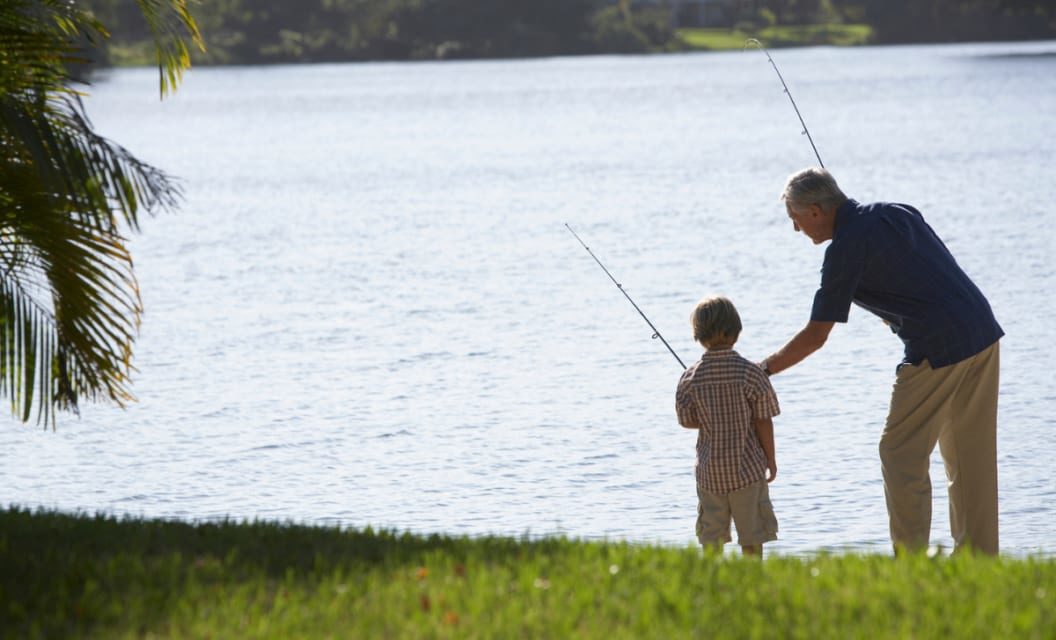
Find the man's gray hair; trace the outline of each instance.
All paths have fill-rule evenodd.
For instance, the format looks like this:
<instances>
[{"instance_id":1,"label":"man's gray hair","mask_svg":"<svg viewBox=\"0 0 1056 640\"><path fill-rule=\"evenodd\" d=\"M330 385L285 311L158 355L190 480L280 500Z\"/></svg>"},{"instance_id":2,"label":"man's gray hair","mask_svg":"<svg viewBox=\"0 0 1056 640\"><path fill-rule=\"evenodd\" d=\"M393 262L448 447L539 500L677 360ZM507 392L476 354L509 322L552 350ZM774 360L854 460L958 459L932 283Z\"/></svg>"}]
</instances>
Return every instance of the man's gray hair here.
<instances>
[{"instance_id":1,"label":"man's gray hair","mask_svg":"<svg viewBox=\"0 0 1056 640\"><path fill-rule=\"evenodd\" d=\"M833 176L826 169L818 167L809 167L791 175L788 179L781 197L787 203L795 207L799 207L817 204L825 208L833 208L838 207L848 199L841 190Z\"/></svg>"}]
</instances>

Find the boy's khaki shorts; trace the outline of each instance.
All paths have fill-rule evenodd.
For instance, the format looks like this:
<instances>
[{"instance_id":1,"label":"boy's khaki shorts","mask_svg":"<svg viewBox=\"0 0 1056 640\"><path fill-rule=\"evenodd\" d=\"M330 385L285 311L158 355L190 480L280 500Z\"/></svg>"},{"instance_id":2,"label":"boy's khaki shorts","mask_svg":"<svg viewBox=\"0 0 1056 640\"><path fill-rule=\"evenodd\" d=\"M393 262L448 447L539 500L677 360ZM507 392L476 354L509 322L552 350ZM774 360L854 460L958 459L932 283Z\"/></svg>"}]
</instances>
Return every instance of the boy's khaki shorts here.
<instances>
[{"instance_id":1,"label":"boy's khaki shorts","mask_svg":"<svg viewBox=\"0 0 1056 640\"><path fill-rule=\"evenodd\" d=\"M746 487L725 495L712 494L698 488L698 515L696 529L698 539L703 546L718 545L731 541L730 530L731 517L735 524L738 534L738 544L742 546L757 545L777 539L778 524L769 496L767 481L764 479Z\"/></svg>"}]
</instances>

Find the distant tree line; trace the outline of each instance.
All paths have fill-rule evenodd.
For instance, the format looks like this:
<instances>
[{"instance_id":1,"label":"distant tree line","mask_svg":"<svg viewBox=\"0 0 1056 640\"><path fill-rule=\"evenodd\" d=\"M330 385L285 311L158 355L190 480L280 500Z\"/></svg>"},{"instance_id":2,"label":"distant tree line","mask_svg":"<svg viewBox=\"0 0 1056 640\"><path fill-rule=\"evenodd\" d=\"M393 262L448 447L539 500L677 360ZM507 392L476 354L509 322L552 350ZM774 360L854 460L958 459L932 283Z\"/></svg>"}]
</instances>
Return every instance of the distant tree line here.
<instances>
[{"instance_id":1,"label":"distant tree line","mask_svg":"<svg viewBox=\"0 0 1056 640\"><path fill-rule=\"evenodd\" d=\"M207 44L206 53L193 52L195 64L237 64L462 58L482 58L671 51L684 47L674 27L675 0L211 0L193 6L192 10ZM1044 38L1056 36L1056 0L728 0L741 30L781 25L851 23L871 25L874 43L934 42ZM123 0L83 0L83 4L109 27L112 37L108 47L95 52L101 62L128 62L151 53L149 31L134 3Z\"/></svg>"},{"instance_id":2,"label":"distant tree line","mask_svg":"<svg viewBox=\"0 0 1056 640\"><path fill-rule=\"evenodd\" d=\"M614 3L604 0L353 0L211 0L194 6L193 13L207 42L207 52L195 56L195 64L239 64L363 60L510 57L583 54L609 52L648 52L665 50L676 41L668 9L662 6L631 6L629 0ZM112 32L111 50L97 52L103 59L135 54L134 46L149 39L142 17L127 0L88 0L84 2Z\"/></svg>"},{"instance_id":3,"label":"distant tree line","mask_svg":"<svg viewBox=\"0 0 1056 640\"><path fill-rule=\"evenodd\" d=\"M864 21L873 27L874 41L878 43L942 42L1036 39L1052 38L1056 33L1056 0L869 0L858 3Z\"/></svg>"},{"instance_id":4,"label":"distant tree line","mask_svg":"<svg viewBox=\"0 0 1056 640\"><path fill-rule=\"evenodd\" d=\"M1056 0L735 0L737 25L757 28L778 25L799 25L845 23L866 24L872 28L873 44L1040 39L1056 37Z\"/></svg>"}]
</instances>

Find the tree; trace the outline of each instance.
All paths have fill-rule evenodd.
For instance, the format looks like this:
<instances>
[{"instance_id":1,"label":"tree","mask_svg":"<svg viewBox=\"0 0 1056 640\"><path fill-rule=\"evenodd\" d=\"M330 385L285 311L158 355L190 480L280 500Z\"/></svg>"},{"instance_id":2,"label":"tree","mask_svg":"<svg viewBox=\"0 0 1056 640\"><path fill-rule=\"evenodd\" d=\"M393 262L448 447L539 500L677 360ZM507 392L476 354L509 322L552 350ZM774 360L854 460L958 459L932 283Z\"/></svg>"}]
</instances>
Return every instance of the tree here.
<instances>
[{"instance_id":1,"label":"tree","mask_svg":"<svg viewBox=\"0 0 1056 640\"><path fill-rule=\"evenodd\" d=\"M173 209L181 198L178 184L164 172L136 159L128 150L96 134L86 114L73 72L91 45L108 36L104 25L73 2L61 0L4 0L0 5L0 292L0 394L8 396L13 414L26 423L36 408L38 423L55 426L55 410L76 410L81 399L109 401L123 407L134 398L130 389L132 347L143 310L125 234L138 229L140 214ZM174 90L190 63L188 45L202 47L201 38L184 0L136 0L156 45L161 97Z\"/></svg>"}]
</instances>

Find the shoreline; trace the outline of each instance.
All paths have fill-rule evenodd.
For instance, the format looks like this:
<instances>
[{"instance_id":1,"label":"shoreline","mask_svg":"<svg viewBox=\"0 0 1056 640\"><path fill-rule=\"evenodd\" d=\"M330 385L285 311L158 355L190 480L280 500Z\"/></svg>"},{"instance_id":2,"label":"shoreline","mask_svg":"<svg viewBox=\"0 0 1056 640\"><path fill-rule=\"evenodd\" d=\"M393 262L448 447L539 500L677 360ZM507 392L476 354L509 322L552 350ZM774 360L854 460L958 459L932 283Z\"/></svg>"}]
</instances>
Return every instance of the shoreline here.
<instances>
[{"instance_id":1,"label":"shoreline","mask_svg":"<svg viewBox=\"0 0 1056 640\"><path fill-rule=\"evenodd\" d=\"M434 58L392 58L360 59L356 58L291 61L225 62L194 61L187 73L192 73L195 69L287 67L324 65L367 64L427 64L513 62L571 58L672 56L692 54L725 53L744 50L743 40L740 45L717 48L690 48L656 52L562 53L555 54L496 57ZM870 43L848 44L820 43L788 44L763 44L770 50L805 49L827 47L841 49L865 49L903 47L956 46L1051 45L1051 49L1032 53L1008 54L1018 56L1036 56L1043 57L1056 56L1056 38L1050 39L943 41L903 43ZM122 69L156 69L156 63L144 60L127 60L119 63L90 65L91 74L104 74L108 71Z\"/></svg>"},{"instance_id":2,"label":"shoreline","mask_svg":"<svg viewBox=\"0 0 1056 640\"><path fill-rule=\"evenodd\" d=\"M1018 637L1046 637L1056 625L1056 560L971 557L837 555L797 558L769 555L762 561L731 554L716 556L695 548L663 548L615 542L579 542L563 539L465 538L366 530L354 531L265 523L192 525L147 519L89 517L0 509L0 590L6 605L0 609L0 627L13 637L534 637L621 638L710 636L720 627L728 637L770 637L776 628L789 637L990 637L997 628Z\"/></svg>"},{"instance_id":3,"label":"shoreline","mask_svg":"<svg viewBox=\"0 0 1056 640\"><path fill-rule=\"evenodd\" d=\"M197 528L222 526L239 527L261 526L345 534L357 534L369 532L385 536L419 538L441 538L471 542L486 540L502 540L528 544L553 541L587 545L627 545L632 547L677 550L697 547L692 531L688 531L685 543L667 542L654 539L599 536L580 536L561 531L534 533L528 531L520 533L488 532L465 533L423 529L402 529L396 526L369 524L346 524L281 518L242 517L229 515L201 517L162 516L116 511L67 510L51 506L10 503L0 506L0 520L14 512L35 516L114 522L118 524L140 524L149 523ZM824 557L857 556L880 557L894 557L890 545L848 542L804 551L768 551L771 556L789 559L809 560ZM1001 549L1000 557L1012 560L1056 560L1056 550L1013 550ZM952 549L939 544L929 546L929 558L943 558L951 556ZM731 541L725 548L726 555L738 555L737 545ZM782 538L766 548L771 549L783 542Z\"/></svg>"}]
</instances>

